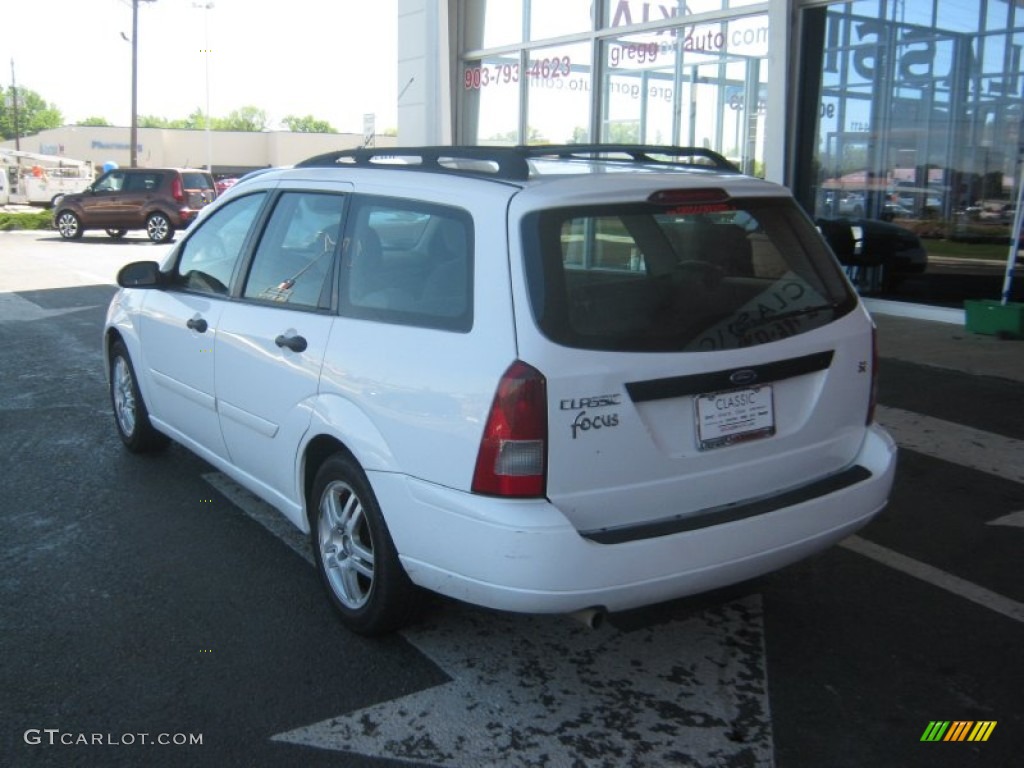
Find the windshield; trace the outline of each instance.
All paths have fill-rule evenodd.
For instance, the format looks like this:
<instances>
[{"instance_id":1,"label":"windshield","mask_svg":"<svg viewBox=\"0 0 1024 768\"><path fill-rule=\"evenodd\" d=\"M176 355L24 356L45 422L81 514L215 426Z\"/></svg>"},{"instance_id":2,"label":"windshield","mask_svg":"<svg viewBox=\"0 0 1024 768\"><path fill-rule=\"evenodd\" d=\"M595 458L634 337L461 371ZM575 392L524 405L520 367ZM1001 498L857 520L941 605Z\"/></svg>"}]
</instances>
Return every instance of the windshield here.
<instances>
[{"instance_id":1,"label":"windshield","mask_svg":"<svg viewBox=\"0 0 1024 768\"><path fill-rule=\"evenodd\" d=\"M532 308L542 332L556 343L579 348L630 351L714 351L768 343L817 328L852 310L857 300L813 225L788 198L735 200L713 205L631 205L563 208L539 212L524 218L523 231Z\"/></svg>"}]
</instances>

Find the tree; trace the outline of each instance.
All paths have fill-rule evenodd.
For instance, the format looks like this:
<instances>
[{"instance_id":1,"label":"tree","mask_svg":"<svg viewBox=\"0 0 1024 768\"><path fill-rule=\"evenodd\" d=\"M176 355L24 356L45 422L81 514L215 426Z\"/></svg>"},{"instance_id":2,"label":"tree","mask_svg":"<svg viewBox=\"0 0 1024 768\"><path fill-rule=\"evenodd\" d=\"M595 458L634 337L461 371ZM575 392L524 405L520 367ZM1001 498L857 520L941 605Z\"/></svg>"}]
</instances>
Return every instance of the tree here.
<instances>
[{"instance_id":1,"label":"tree","mask_svg":"<svg viewBox=\"0 0 1024 768\"><path fill-rule=\"evenodd\" d=\"M18 136L24 136L38 133L41 131L60 127L63 123L63 116L56 106L47 102L36 92L20 86L16 88L18 127ZM0 135L6 140L15 138L14 109L15 88L0 88Z\"/></svg>"},{"instance_id":2,"label":"tree","mask_svg":"<svg viewBox=\"0 0 1024 768\"><path fill-rule=\"evenodd\" d=\"M519 134L517 130L513 130L502 133L494 134L487 139L488 142L500 143L511 145L522 143L519 138ZM526 143L533 145L546 143L546 139L540 131L532 126L528 126L528 139Z\"/></svg>"},{"instance_id":3,"label":"tree","mask_svg":"<svg viewBox=\"0 0 1024 768\"><path fill-rule=\"evenodd\" d=\"M246 106L231 112L227 117L219 120L214 120L212 127L217 130L246 131L258 132L267 129L268 121L266 112L253 106Z\"/></svg>"},{"instance_id":4,"label":"tree","mask_svg":"<svg viewBox=\"0 0 1024 768\"><path fill-rule=\"evenodd\" d=\"M606 131L605 142L613 144L640 144L640 125L639 120L630 120L613 122L608 125Z\"/></svg>"},{"instance_id":5,"label":"tree","mask_svg":"<svg viewBox=\"0 0 1024 768\"><path fill-rule=\"evenodd\" d=\"M106 118L95 116L93 117L89 117L79 121L76 125L80 126L87 126L106 127L112 125Z\"/></svg>"},{"instance_id":6,"label":"tree","mask_svg":"<svg viewBox=\"0 0 1024 768\"><path fill-rule=\"evenodd\" d=\"M586 144L589 140L589 134L587 129L581 126L576 126L573 130L569 143L574 144Z\"/></svg>"},{"instance_id":7,"label":"tree","mask_svg":"<svg viewBox=\"0 0 1024 768\"><path fill-rule=\"evenodd\" d=\"M299 117L294 115L290 115L283 118L282 123L287 127L289 131L303 133L337 133L337 130L326 121L317 119L310 115Z\"/></svg>"}]
</instances>

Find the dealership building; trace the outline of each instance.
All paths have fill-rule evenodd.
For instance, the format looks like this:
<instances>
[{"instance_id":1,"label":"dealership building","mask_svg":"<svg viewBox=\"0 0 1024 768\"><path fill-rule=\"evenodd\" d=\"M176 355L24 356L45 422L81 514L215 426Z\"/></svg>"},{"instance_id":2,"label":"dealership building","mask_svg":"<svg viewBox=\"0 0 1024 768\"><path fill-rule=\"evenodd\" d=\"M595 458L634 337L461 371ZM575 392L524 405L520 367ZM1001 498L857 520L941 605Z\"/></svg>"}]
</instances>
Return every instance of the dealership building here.
<instances>
[{"instance_id":1,"label":"dealership building","mask_svg":"<svg viewBox=\"0 0 1024 768\"><path fill-rule=\"evenodd\" d=\"M640 0L460 0L400 0L400 51L429 51L437 39L449 54L434 62L428 53L400 60L399 84L424 82L423 90L399 106L399 142L522 143L612 142L693 145L719 150L745 171L788 185L812 215L848 214L957 222L957 213L983 205L990 226L1010 226L1000 208L1017 201L1024 77L1024 2L1020 0L855 0L849 3L802 0L687 0L683 2L648 2Z\"/></svg>"},{"instance_id":2,"label":"dealership building","mask_svg":"<svg viewBox=\"0 0 1024 768\"><path fill-rule=\"evenodd\" d=\"M933 227L984 226L1007 235L1018 192L1024 76L1024 0L684 0L398 0L398 138L355 134L213 133L211 154L214 171L222 176L269 165L289 164L320 152L370 143L379 147L397 144L634 143L696 145L719 151L745 171L788 185L812 215L848 215L930 221ZM126 165L128 155L127 128L68 127L22 139L22 148ZM207 144L202 131L139 129L139 163L145 165L207 165Z\"/></svg>"}]
</instances>

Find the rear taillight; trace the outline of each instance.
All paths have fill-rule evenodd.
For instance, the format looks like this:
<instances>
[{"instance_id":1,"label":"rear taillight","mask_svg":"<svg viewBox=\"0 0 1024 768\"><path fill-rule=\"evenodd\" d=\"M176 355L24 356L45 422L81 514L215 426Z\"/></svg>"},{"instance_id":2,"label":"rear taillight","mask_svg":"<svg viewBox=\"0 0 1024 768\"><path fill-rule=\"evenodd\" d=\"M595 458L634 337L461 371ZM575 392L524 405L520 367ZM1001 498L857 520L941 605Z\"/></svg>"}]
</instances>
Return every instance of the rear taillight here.
<instances>
[{"instance_id":1,"label":"rear taillight","mask_svg":"<svg viewBox=\"0 0 1024 768\"><path fill-rule=\"evenodd\" d=\"M185 204L186 200L184 193L183 185L181 180L179 177L175 177L172 182L171 193L174 199L180 204Z\"/></svg>"},{"instance_id":2,"label":"rear taillight","mask_svg":"<svg viewBox=\"0 0 1024 768\"><path fill-rule=\"evenodd\" d=\"M872 344L870 370L870 393L867 413L866 424L871 425L874 421L877 401L878 381L878 359L877 330L873 323L872 326Z\"/></svg>"},{"instance_id":3,"label":"rear taillight","mask_svg":"<svg viewBox=\"0 0 1024 768\"><path fill-rule=\"evenodd\" d=\"M546 380L540 372L523 362L517 360L506 370L499 383L483 432L472 483L472 491L477 493L513 497L541 497L545 495L546 475L547 412Z\"/></svg>"}]
</instances>

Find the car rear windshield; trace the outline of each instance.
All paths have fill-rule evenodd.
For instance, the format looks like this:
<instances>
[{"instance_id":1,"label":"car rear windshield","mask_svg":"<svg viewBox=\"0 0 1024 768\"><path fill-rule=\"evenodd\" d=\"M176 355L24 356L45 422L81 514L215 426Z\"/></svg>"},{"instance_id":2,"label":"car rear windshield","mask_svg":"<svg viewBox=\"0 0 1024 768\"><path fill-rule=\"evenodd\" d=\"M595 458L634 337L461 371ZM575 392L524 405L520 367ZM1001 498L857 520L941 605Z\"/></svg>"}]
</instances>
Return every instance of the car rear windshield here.
<instances>
[{"instance_id":1,"label":"car rear windshield","mask_svg":"<svg viewBox=\"0 0 1024 768\"><path fill-rule=\"evenodd\" d=\"M639 204L551 209L529 215L523 221L526 267L533 313L542 332L551 340L570 347L619 351L716 351L767 343L819 328L853 309L857 300L816 229L789 198L757 198L707 204Z\"/></svg>"},{"instance_id":2,"label":"car rear windshield","mask_svg":"<svg viewBox=\"0 0 1024 768\"><path fill-rule=\"evenodd\" d=\"M191 172L182 174L184 188L192 190L213 189L214 185L212 178L206 174L200 173Z\"/></svg>"}]
</instances>

